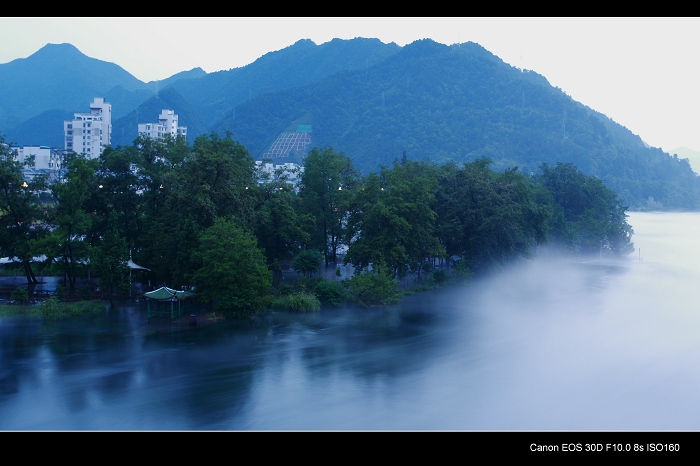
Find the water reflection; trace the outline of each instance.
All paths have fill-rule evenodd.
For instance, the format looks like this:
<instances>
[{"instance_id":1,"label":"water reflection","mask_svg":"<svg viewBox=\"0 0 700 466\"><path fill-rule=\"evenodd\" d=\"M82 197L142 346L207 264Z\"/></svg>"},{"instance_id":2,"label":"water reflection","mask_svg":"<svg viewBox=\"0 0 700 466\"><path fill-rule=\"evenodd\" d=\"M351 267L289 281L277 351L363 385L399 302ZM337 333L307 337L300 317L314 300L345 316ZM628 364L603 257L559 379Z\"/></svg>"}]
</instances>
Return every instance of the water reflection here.
<instances>
[{"instance_id":1,"label":"water reflection","mask_svg":"<svg viewBox=\"0 0 700 466\"><path fill-rule=\"evenodd\" d=\"M623 263L574 263L555 257L523 262L467 286L414 295L397 306L378 309L345 308L304 315L271 312L253 320L195 326L147 321L145 303L123 304L96 316L50 323L14 318L0 320L0 429L540 429L697 429L700 424L695 394L700 387L700 376L687 369L700 361L699 318L693 290L700 276L700 248L693 244L700 230L699 214L633 214L634 240L643 253Z\"/></svg>"}]
</instances>

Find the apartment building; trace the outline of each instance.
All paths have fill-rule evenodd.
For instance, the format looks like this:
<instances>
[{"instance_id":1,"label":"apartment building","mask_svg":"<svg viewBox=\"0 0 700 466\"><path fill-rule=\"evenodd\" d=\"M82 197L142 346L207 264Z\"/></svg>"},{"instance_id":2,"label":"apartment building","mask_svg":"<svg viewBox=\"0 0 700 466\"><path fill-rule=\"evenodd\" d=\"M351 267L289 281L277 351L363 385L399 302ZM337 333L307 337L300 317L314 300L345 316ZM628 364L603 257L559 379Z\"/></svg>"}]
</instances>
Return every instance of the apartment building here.
<instances>
[{"instance_id":1,"label":"apartment building","mask_svg":"<svg viewBox=\"0 0 700 466\"><path fill-rule=\"evenodd\" d=\"M96 158L101 155L105 147L111 144L111 134L112 130L111 113L112 112L111 105L102 98L96 97L90 105L90 113L75 113L73 120L64 122L64 149L68 152L72 151L77 153L86 155L89 158Z\"/></svg>"},{"instance_id":2,"label":"apartment building","mask_svg":"<svg viewBox=\"0 0 700 466\"><path fill-rule=\"evenodd\" d=\"M138 135L144 135L155 140L162 140L165 135L169 134L173 137L182 136L186 138L187 134L187 127L179 126L178 121L178 116L173 110L163 109L159 117L158 122L152 123L138 123Z\"/></svg>"}]
</instances>

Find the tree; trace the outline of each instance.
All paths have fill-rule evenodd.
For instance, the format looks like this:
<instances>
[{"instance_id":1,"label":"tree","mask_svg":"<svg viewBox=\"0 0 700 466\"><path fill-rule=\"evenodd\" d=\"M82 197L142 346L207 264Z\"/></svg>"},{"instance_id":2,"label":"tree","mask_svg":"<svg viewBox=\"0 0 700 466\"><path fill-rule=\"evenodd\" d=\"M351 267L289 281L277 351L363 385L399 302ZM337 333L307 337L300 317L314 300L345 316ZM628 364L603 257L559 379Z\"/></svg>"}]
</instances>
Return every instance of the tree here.
<instances>
[{"instance_id":1,"label":"tree","mask_svg":"<svg viewBox=\"0 0 700 466\"><path fill-rule=\"evenodd\" d=\"M293 270L310 278L315 273L318 271L324 259L322 254L316 250L308 249L300 251L294 258Z\"/></svg>"},{"instance_id":2,"label":"tree","mask_svg":"<svg viewBox=\"0 0 700 466\"><path fill-rule=\"evenodd\" d=\"M138 216L139 236L136 257L149 265L156 281L165 281L176 287L188 284L188 277L197 265L191 261L202 232L213 225L218 217L234 218L238 226L252 232L255 225L255 197L251 188L255 186L254 171L254 160L243 146L231 139L230 134L223 138L215 134L198 137L192 147L188 147L183 137L167 138L163 141L153 141L147 138L136 139L134 146L139 173L139 189L143 194Z\"/></svg>"},{"instance_id":3,"label":"tree","mask_svg":"<svg viewBox=\"0 0 700 466\"><path fill-rule=\"evenodd\" d=\"M64 272L71 290L75 290L77 276L80 263L84 263L90 258L91 246L87 238L97 211L88 212L87 207L99 188L99 182L96 176L96 172L99 163L97 159L88 159L81 155L72 154L67 156L63 166L67 168L65 182L55 183L52 187L53 195L57 202L52 221L54 229L46 240L49 245L47 252L49 256L62 265Z\"/></svg>"},{"instance_id":4,"label":"tree","mask_svg":"<svg viewBox=\"0 0 700 466\"><path fill-rule=\"evenodd\" d=\"M542 173L537 180L552 194L554 214L551 229L555 240L562 242L575 251L591 254L604 251L616 255L630 254L634 249L631 239L634 230L627 222L626 206L621 202L616 193L606 187L600 179L583 174L571 163L564 164L558 163L555 168L543 163L541 167Z\"/></svg>"},{"instance_id":5,"label":"tree","mask_svg":"<svg viewBox=\"0 0 700 466\"><path fill-rule=\"evenodd\" d=\"M219 311L236 316L250 316L264 307L265 297L271 286L271 274L266 265L264 253L257 247L257 240L252 234L238 227L232 219L218 218L213 225L202 233L199 246L192 254L192 262L198 265L192 277L196 291L200 293L205 302L212 302Z\"/></svg>"},{"instance_id":6,"label":"tree","mask_svg":"<svg viewBox=\"0 0 700 466\"><path fill-rule=\"evenodd\" d=\"M348 282L348 287L353 300L355 300L360 306L365 307L376 305L386 305L398 302L400 300L401 294L398 288L398 282L394 280L388 271L381 271L373 270L355 274Z\"/></svg>"},{"instance_id":7,"label":"tree","mask_svg":"<svg viewBox=\"0 0 700 466\"><path fill-rule=\"evenodd\" d=\"M120 236L118 229L117 213L113 209L109 216L107 230L104 235L99 244L94 248L92 258L94 273L99 277L101 285L108 291L111 304L115 289L125 285L128 281L128 269L127 265L128 255L128 248L125 238Z\"/></svg>"},{"instance_id":8,"label":"tree","mask_svg":"<svg viewBox=\"0 0 700 466\"><path fill-rule=\"evenodd\" d=\"M431 257L440 257L444 255L444 251L435 234L435 223L437 216L432 207L435 197L434 192L437 187L434 166L405 160L401 165L396 161L392 169L383 167L380 175L370 174L361 188L355 190L348 221L347 239L350 245L346 259L356 268L362 270L371 266L376 269L388 266L393 274L403 277L410 272L416 273L419 280L422 268Z\"/></svg>"},{"instance_id":9,"label":"tree","mask_svg":"<svg viewBox=\"0 0 700 466\"><path fill-rule=\"evenodd\" d=\"M178 177L174 181L178 189L171 190L166 207L170 212L180 212L185 216L191 216L201 228L209 228L217 217L229 217L235 219L238 225L250 231L254 228L255 211L254 213L255 200L250 190L255 184L255 164L253 158L243 146L232 139L229 133L224 139L213 133L208 136L201 136L196 139L190 153L185 159L180 170L176 171Z\"/></svg>"},{"instance_id":10,"label":"tree","mask_svg":"<svg viewBox=\"0 0 700 466\"><path fill-rule=\"evenodd\" d=\"M99 158L100 165L97 171L98 190L94 198L93 210L98 213L92 226L94 235L98 237L108 228L107 224L113 210L116 215L116 222L114 226L118 228L119 233L125 240L129 248L133 248L138 240L141 224L139 217L142 203L144 199L142 186L140 185L138 173L134 168L139 159L134 150L107 147Z\"/></svg>"},{"instance_id":11,"label":"tree","mask_svg":"<svg viewBox=\"0 0 700 466\"><path fill-rule=\"evenodd\" d=\"M439 180L435 206L438 216L436 232L449 257L459 257L463 266L473 270L485 269L497 264L502 264L516 257L528 256L534 246L547 240L547 221L551 212L547 203L537 199L543 191L515 168L499 173L490 170L490 159L480 159L461 167L447 165L440 168L438 176Z\"/></svg>"},{"instance_id":12,"label":"tree","mask_svg":"<svg viewBox=\"0 0 700 466\"><path fill-rule=\"evenodd\" d=\"M268 267L274 272L274 282L279 283L281 276L280 261L291 259L301 248L309 245L311 238L310 233L313 229L314 221L312 215L299 213L299 198L294 192L293 187L284 180L269 181L255 188L258 197L256 225L255 232L260 246L265 252L267 259Z\"/></svg>"},{"instance_id":13,"label":"tree","mask_svg":"<svg viewBox=\"0 0 700 466\"><path fill-rule=\"evenodd\" d=\"M15 154L5 142L4 138L0 137L0 256L16 257L21 261L28 283L38 282L31 267L31 259L35 255L37 242L47 233L43 219L43 212L37 194L46 188L45 179L37 177L27 182L22 172L22 168L31 162L15 160Z\"/></svg>"},{"instance_id":14,"label":"tree","mask_svg":"<svg viewBox=\"0 0 700 466\"><path fill-rule=\"evenodd\" d=\"M301 199L304 212L311 214L316 220L316 226L312 235L312 246L324 252L326 265L337 262L337 252L345 233L345 222L350 194L359 184L359 174L352 164L350 158L341 153L335 151L331 147L321 149L315 148L311 150L304 160L304 171L301 178L299 195Z\"/></svg>"}]
</instances>

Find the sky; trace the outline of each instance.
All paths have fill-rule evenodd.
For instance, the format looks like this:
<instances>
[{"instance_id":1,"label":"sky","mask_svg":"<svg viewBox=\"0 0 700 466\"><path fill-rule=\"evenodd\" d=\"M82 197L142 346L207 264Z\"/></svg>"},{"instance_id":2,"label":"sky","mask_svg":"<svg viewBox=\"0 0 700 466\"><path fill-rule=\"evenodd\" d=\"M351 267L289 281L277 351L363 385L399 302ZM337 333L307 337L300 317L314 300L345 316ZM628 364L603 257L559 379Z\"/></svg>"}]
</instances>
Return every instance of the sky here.
<instances>
[{"instance_id":1,"label":"sky","mask_svg":"<svg viewBox=\"0 0 700 466\"><path fill-rule=\"evenodd\" d=\"M310 39L319 45L334 38L349 39L357 37L377 38L386 43L394 42L401 46L426 37L444 44L476 42L512 66L535 71L576 100L604 114L638 134L647 144L669 151L681 146L700 151L700 90L698 78L700 67L700 18L302 18L20 18L2 17L0 21L0 64L27 57L48 43L71 43L88 56L117 64L142 81L164 79L178 72L198 67L210 72L245 66L266 53L287 47L301 39Z\"/></svg>"}]
</instances>

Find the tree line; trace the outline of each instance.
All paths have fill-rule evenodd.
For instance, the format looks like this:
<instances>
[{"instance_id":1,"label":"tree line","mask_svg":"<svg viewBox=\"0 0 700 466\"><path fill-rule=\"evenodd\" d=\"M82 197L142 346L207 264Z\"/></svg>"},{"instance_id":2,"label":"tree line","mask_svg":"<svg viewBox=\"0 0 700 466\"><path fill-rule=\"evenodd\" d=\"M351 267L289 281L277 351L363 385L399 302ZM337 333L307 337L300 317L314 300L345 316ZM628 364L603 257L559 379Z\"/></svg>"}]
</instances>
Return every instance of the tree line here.
<instances>
[{"instance_id":1,"label":"tree line","mask_svg":"<svg viewBox=\"0 0 700 466\"><path fill-rule=\"evenodd\" d=\"M331 264L350 263L356 270L353 285L366 304L372 304L366 288L395 287L396 280L413 276L418 282L433 274L436 261L446 264L449 272L478 274L519 257L530 257L540 244L556 243L575 253L624 255L632 252L632 229L626 220L626 205L598 179L581 173L573 164L542 165L537 175L524 174L516 168L492 171L489 159L440 165L408 159L405 153L390 166L382 166L379 171L362 176L349 157L329 147L311 149L297 187L280 172L269 175L259 173L249 152L229 136L212 135L199 137L190 147L183 138L155 141L140 136L132 146L109 148L96 160L69 153L65 157L60 178L51 182L39 176L25 181L22 172L24 161L15 161L7 145L0 145L0 255L18 258L29 283L37 281L32 258L42 256L65 277L66 288L75 289L77 278L87 266L110 295L126 282L128 258L151 269L151 282L177 288L193 285L205 301L215 303L217 309L247 316L263 307L280 284L282 263L295 259L299 271L311 275L322 263Z\"/></svg>"}]
</instances>

